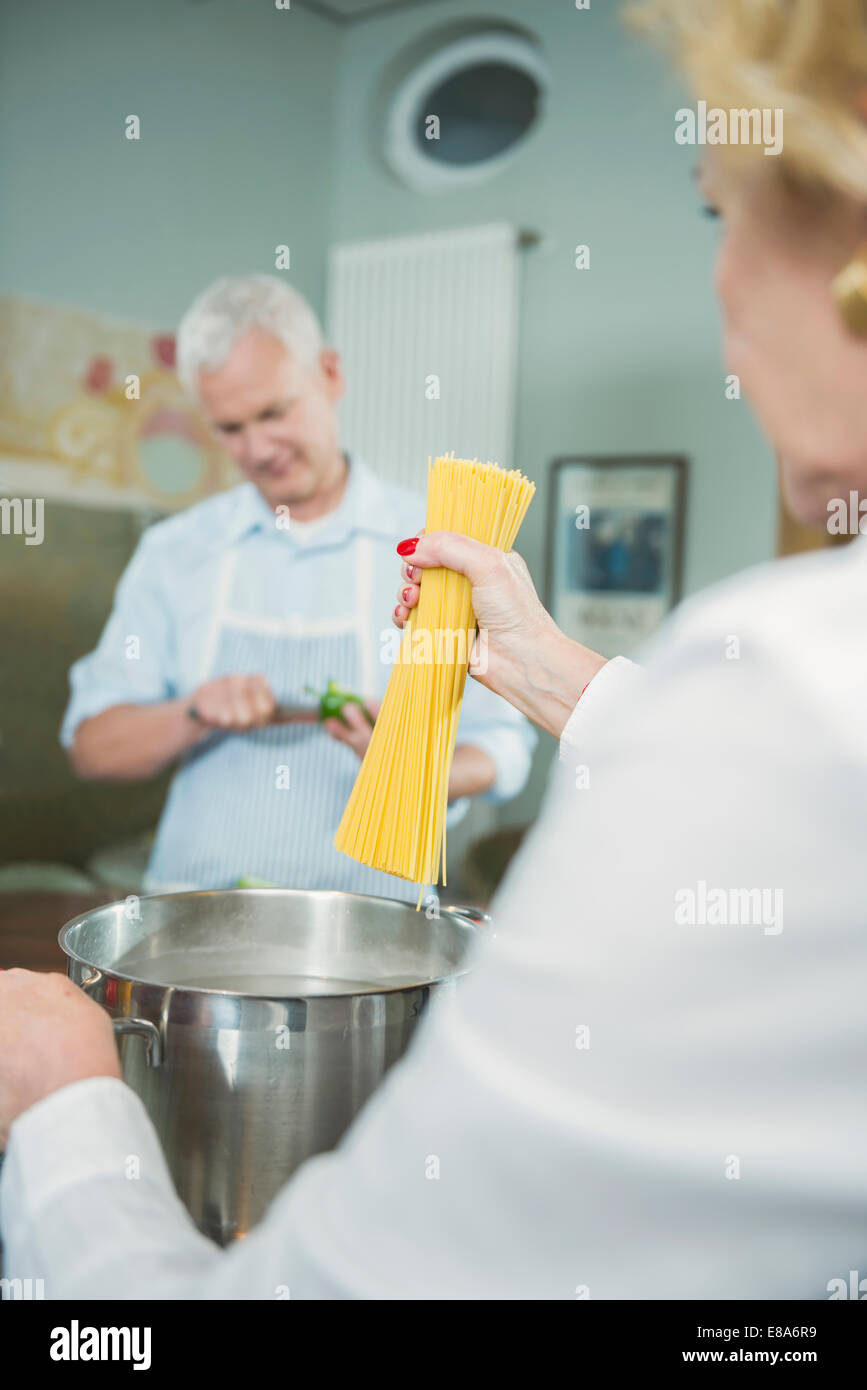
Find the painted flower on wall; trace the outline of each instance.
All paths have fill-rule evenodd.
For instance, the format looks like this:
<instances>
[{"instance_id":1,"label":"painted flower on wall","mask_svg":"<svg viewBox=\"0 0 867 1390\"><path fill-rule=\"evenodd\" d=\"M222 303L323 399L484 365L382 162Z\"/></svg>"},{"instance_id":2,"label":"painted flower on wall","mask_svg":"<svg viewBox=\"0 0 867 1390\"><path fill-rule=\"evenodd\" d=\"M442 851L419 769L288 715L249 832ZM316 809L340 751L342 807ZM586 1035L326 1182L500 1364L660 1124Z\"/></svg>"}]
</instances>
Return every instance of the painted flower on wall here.
<instances>
[{"instance_id":1,"label":"painted flower on wall","mask_svg":"<svg viewBox=\"0 0 867 1390\"><path fill-rule=\"evenodd\" d=\"M151 347L155 360L161 365L171 370L175 370L176 362L176 344L174 336L170 334L158 334L151 339Z\"/></svg>"},{"instance_id":2,"label":"painted flower on wall","mask_svg":"<svg viewBox=\"0 0 867 1390\"><path fill-rule=\"evenodd\" d=\"M106 391L110 387L114 373L114 365L108 357L102 356L95 356L91 360L83 381L85 389L95 394Z\"/></svg>"},{"instance_id":3,"label":"painted flower on wall","mask_svg":"<svg viewBox=\"0 0 867 1390\"><path fill-rule=\"evenodd\" d=\"M9 393L0 402L0 465L17 469L21 488L83 503L142 506L163 511L176 510L238 481L236 471L196 405L185 393L176 374L175 333L102 318L85 310L63 305L44 304L0 294L0 340L17 342L18 350Z\"/></svg>"}]
</instances>

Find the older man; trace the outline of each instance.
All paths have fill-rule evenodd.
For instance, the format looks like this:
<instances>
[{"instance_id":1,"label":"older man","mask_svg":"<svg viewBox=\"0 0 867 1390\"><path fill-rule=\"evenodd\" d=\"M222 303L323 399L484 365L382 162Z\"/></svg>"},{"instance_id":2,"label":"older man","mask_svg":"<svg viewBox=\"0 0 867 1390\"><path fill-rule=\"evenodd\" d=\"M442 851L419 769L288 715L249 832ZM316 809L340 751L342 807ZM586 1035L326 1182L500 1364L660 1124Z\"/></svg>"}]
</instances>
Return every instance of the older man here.
<instances>
[{"instance_id":1,"label":"older man","mask_svg":"<svg viewBox=\"0 0 867 1390\"><path fill-rule=\"evenodd\" d=\"M375 711L391 670L383 658L382 619L394 602L394 542L417 531L423 499L380 481L361 459L341 451L336 410L344 385L337 353L324 347L319 325L309 305L280 279L254 276L218 281L196 300L178 329L179 370L248 481L148 529L118 586L114 608L96 651L75 665L61 736L78 774L85 778L143 779L180 760L160 825L145 885L150 890L227 886L246 875L290 886L339 889L410 899L417 891L403 880L357 864L334 849L332 839L369 737L369 723L356 705L323 726L275 723L279 705L305 703L331 679L369 699ZM471 681L466 693L449 787L450 823L461 817L472 795L499 802L515 795L525 783L535 737L528 723L497 696Z\"/></svg>"}]
</instances>

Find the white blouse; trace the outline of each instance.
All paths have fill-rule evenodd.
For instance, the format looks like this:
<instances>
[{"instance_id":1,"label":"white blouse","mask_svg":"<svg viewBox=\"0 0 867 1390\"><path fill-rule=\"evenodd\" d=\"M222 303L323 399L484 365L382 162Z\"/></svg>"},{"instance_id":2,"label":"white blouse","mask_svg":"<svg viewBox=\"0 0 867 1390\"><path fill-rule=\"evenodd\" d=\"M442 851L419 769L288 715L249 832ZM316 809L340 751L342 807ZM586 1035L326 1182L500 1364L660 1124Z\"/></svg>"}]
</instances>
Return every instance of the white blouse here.
<instances>
[{"instance_id":1,"label":"white blouse","mask_svg":"<svg viewBox=\"0 0 867 1390\"><path fill-rule=\"evenodd\" d=\"M683 606L647 656L644 672L617 660L597 675L570 718L543 809L494 901L497 930L449 1007L433 1013L336 1152L308 1161L249 1238L223 1253L197 1233L173 1192L154 1132L136 1095L115 1079L80 1081L34 1106L13 1125L0 1191L6 1277L43 1277L48 1298L825 1298L867 1262L867 883L867 541L848 548L764 567ZM125 1178L128 1154L140 1157L140 1180Z\"/></svg>"}]
</instances>

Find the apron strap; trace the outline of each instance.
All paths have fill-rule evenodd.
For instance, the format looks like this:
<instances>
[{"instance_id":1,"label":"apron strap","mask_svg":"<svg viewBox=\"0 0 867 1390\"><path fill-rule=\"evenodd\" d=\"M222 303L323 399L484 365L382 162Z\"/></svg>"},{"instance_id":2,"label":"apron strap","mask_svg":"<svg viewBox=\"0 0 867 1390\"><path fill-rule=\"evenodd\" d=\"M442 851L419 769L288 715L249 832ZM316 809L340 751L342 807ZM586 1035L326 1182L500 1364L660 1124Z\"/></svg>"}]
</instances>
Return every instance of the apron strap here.
<instances>
[{"instance_id":1,"label":"apron strap","mask_svg":"<svg viewBox=\"0 0 867 1390\"><path fill-rule=\"evenodd\" d=\"M356 539L356 572L355 576L356 590L355 629L358 643L359 665L359 694L364 697L374 696L378 687L374 657L374 647L369 634L374 598L374 557L373 540L371 536L362 534Z\"/></svg>"},{"instance_id":2,"label":"apron strap","mask_svg":"<svg viewBox=\"0 0 867 1390\"><path fill-rule=\"evenodd\" d=\"M221 562L217 580L215 600L210 628L202 649L200 672L198 685L211 678L222 626L228 609L228 602L237 563L237 549L233 545L226 553Z\"/></svg>"},{"instance_id":3,"label":"apron strap","mask_svg":"<svg viewBox=\"0 0 867 1390\"><path fill-rule=\"evenodd\" d=\"M372 616L375 571L373 537L362 534L356 538L354 615L336 619L323 619L301 622L296 617L283 620L266 620L232 613L229 605L239 554L234 545L226 553L219 567L212 619L202 650L199 683L208 680L212 674L221 632L224 627L239 628L272 635L303 636L324 636L352 632L357 639L359 666L359 694L372 697L378 688L373 644L370 639L369 628Z\"/></svg>"}]
</instances>

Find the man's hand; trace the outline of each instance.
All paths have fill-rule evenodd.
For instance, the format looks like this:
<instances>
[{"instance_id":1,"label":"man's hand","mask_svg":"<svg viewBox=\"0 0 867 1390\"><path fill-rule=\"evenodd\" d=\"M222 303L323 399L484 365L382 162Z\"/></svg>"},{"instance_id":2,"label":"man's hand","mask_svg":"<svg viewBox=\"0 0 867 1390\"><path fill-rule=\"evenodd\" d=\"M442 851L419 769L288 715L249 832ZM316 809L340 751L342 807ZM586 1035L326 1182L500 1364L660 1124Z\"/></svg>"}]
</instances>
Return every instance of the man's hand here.
<instances>
[{"instance_id":1,"label":"man's hand","mask_svg":"<svg viewBox=\"0 0 867 1390\"><path fill-rule=\"evenodd\" d=\"M191 696L146 704L120 704L82 721L76 731L70 757L77 775L86 779L133 781L154 776L217 730L229 733L248 731L271 724L277 703L264 675L231 674L203 683Z\"/></svg>"},{"instance_id":2,"label":"man's hand","mask_svg":"<svg viewBox=\"0 0 867 1390\"><path fill-rule=\"evenodd\" d=\"M265 676L234 674L213 679L200 686L191 697L190 704L199 722L208 727L234 732L239 732L267 726L273 718L277 702Z\"/></svg>"},{"instance_id":3,"label":"man's hand","mask_svg":"<svg viewBox=\"0 0 867 1390\"><path fill-rule=\"evenodd\" d=\"M363 758L368 746L372 732L371 725L357 704L350 702L343 705L341 713L346 724L337 718L330 718L323 721L322 727L337 741L342 742L353 748L360 760ZM365 707L375 720L381 706L381 701L365 700Z\"/></svg>"},{"instance_id":4,"label":"man's hand","mask_svg":"<svg viewBox=\"0 0 867 1390\"><path fill-rule=\"evenodd\" d=\"M121 1070L109 1015L67 978L58 974L44 974L18 969L0 971L0 1150L4 1149L12 1123L35 1103L75 1081L101 1076L121 1078Z\"/></svg>"}]
</instances>

